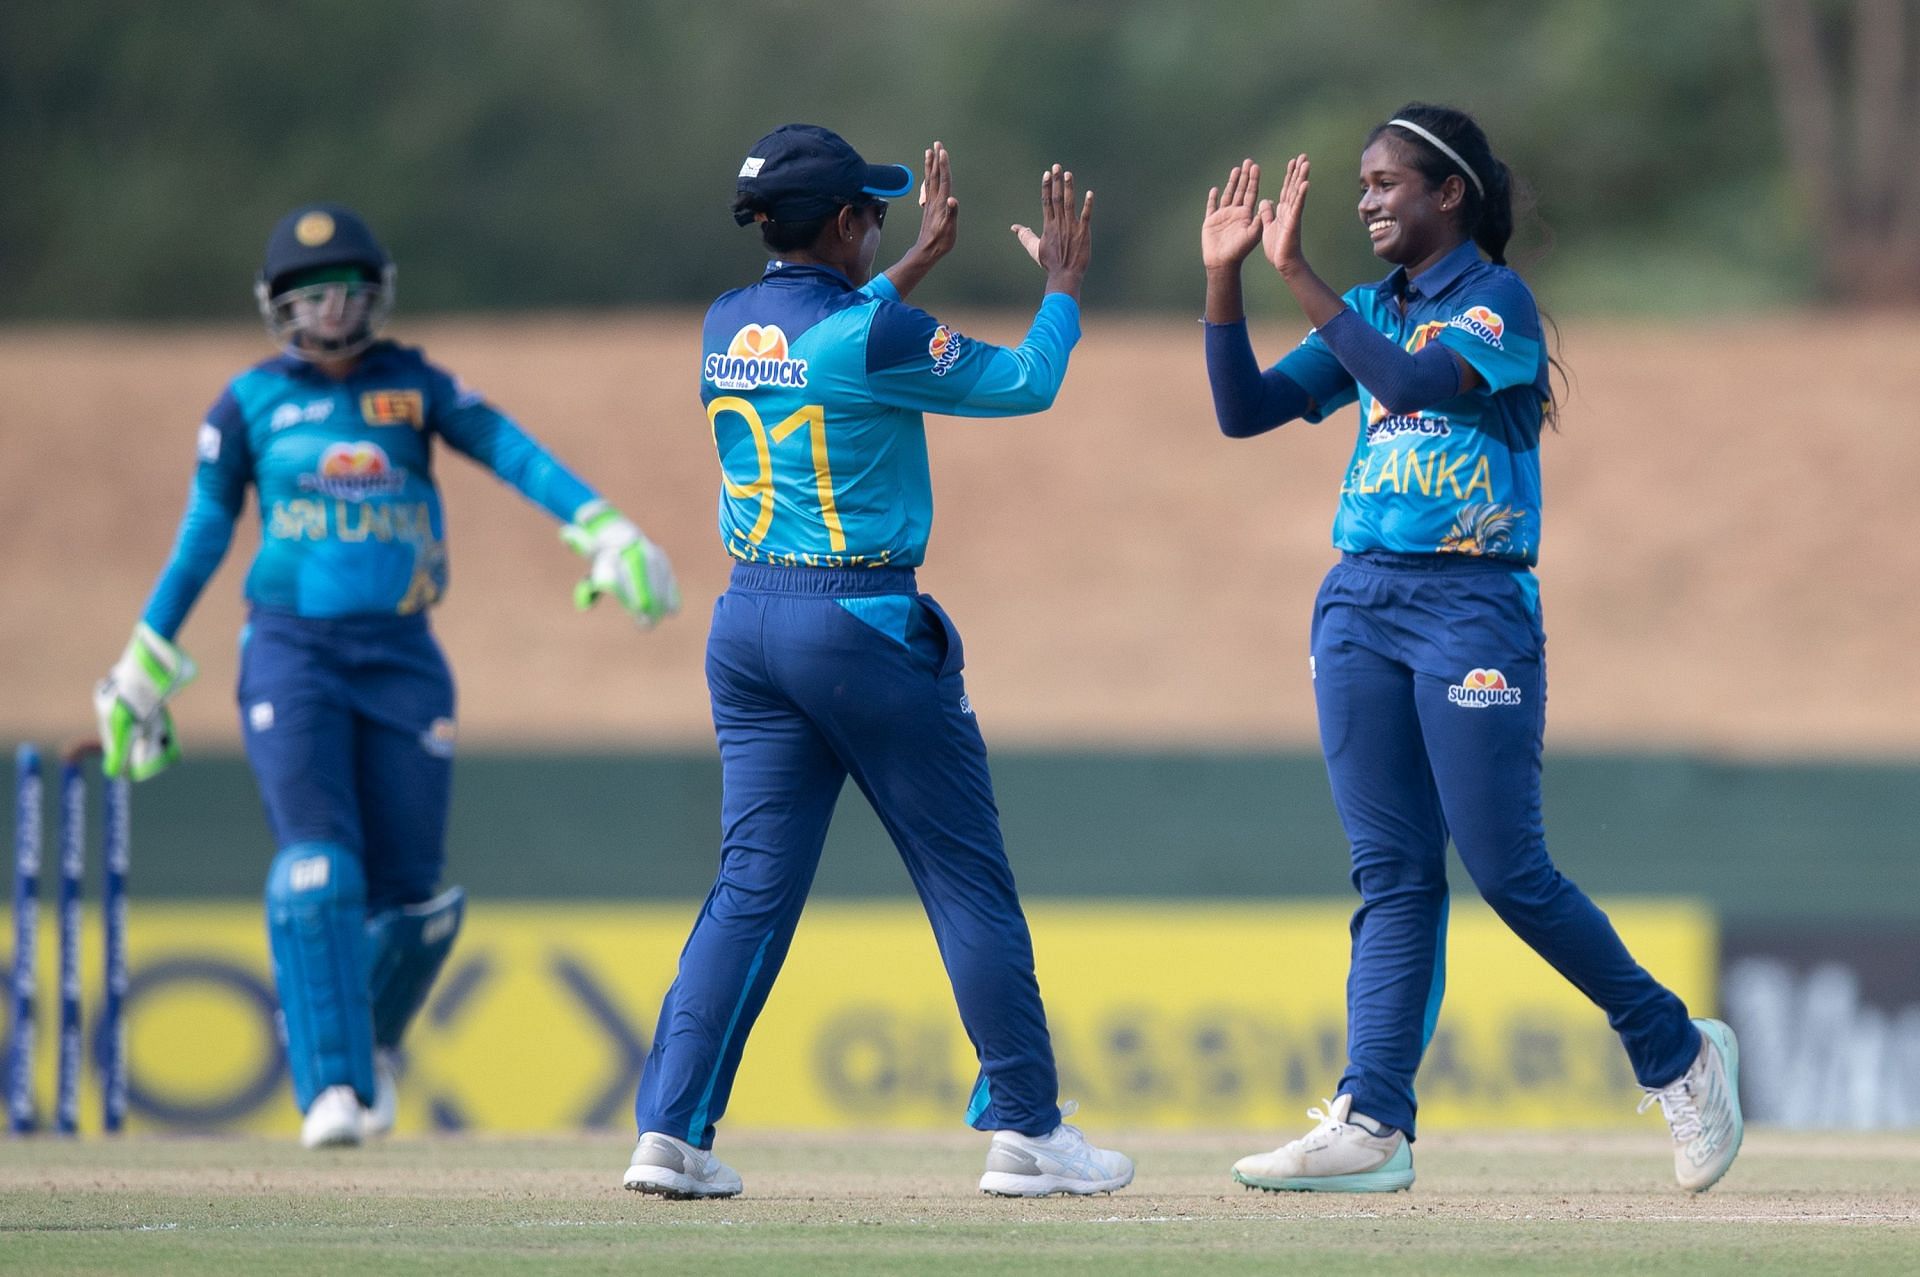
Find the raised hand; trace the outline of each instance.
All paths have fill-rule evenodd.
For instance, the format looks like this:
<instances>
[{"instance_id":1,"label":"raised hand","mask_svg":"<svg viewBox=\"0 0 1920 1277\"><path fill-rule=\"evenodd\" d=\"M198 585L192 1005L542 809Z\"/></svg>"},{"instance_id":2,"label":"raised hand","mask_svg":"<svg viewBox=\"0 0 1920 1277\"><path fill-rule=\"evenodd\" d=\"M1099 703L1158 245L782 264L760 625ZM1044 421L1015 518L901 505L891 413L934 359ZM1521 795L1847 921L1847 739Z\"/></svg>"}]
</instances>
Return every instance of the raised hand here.
<instances>
[{"instance_id":1,"label":"raised hand","mask_svg":"<svg viewBox=\"0 0 1920 1277\"><path fill-rule=\"evenodd\" d=\"M1288 162L1280 194L1276 201L1262 201L1259 206L1259 217L1262 224L1261 240L1265 254L1274 267L1283 275L1289 275L1306 266L1302 251L1300 234L1305 200L1309 185L1310 164L1306 155L1300 153Z\"/></svg>"},{"instance_id":2,"label":"raised hand","mask_svg":"<svg viewBox=\"0 0 1920 1277\"><path fill-rule=\"evenodd\" d=\"M957 241L958 200L953 196L949 152L937 139L925 153L924 177L919 193L919 202L922 208L920 232L914 249L936 260L951 251Z\"/></svg>"},{"instance_id":3,"label":"raised hand","mask_svg":"<svg viewBox=\"0 0 1920 1277\"><path fill-rule=\"evenodd\" d=\"M1231 169L1224 188L1210 188L1201 233L1203 263L1208 270L1236 269L1262 240L1263 223L1258 215L1259 165L1249 159Z\"/></svg>"},{"instance_id":4,"label":"raised hand","mask_svg":"<svg viewBox=\"0 0 1920 1277\"><path fill-rule=\"evenodd\" d=\"M1094 194L1088 190L1076 213L1073 175L1055 164L1041 175L1042 228L1038 234L1022 223L1010 227L1027 253L1048 273L1048 290L1077 294L1091 257L1091 222Z\"/></svg>"},{"instance_id":5,"label":"raised hand","mask_svg":"<svg viewBox=\"0 0 1920 1277\"><path fill-rule=\"evenodd\" d=\"M950 156L942 143L935 141L925 152L925 167L919 197L922 212L919 236L904 256L884 273L901 299L913 292L932 270L933 266L951 251L957 242L958 201L952 194Z\"/></svg>"}]
</instances>

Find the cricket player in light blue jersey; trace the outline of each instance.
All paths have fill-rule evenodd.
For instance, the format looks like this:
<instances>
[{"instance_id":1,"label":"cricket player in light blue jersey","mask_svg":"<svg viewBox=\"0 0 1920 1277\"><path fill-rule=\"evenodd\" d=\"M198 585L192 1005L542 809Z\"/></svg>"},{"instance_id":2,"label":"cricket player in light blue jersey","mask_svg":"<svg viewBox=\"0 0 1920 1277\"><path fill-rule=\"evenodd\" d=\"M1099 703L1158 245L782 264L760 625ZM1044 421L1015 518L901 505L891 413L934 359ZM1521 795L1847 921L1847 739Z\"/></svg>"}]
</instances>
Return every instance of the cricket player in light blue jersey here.
<instances>
[{"instance_id":1,"label":"cricket player in light blue jersey","mask_svg":"<svg viewBox=\"0 0 1920 1277\"><path fill-rule=\"evenodd\" d=\"M394 265L359 215L336 204L312 204L293 210L272 230L255 294L280 354L236 376L198 429L196 474L176 544L123 655L95 693L107 772L145 780L178 757L167 702L196 672L175 636L227 549L251 485L262 525L262 545L248 575L238 696L245 747L277 846L266 889L268 932L305 1145L353 1145L392 1126L400 1038L452 947L464 906L459 887L439 892L456 732L453 680L426 617L447 586L446 529L433 469L436 440L476 460L564 525L563 538L590 561L575 602L583 608L610 592L644 629L677 610L680 595L665 554L511 420L415 350L379 338L394 301Z\"/></svg>"},{"instance_id":2,"label":"cricket player in light blue jersey","mask_svg":"<svg viewBox=\"0 0 1920 1277\"><path fill-rule=\"evenodd\" d=\"M964 1120L992 1133L981 1190L1018 1196L1113 1191L1131 1182L1133 1163L1067 1126L1027 928L1002 843L981 731L964 689L962 640L943 609L915 583L933 520L923 412L994 417L1040 412L1053 403L1079 332L1078 292L1090 257L1091 194L1076 211L1071 174L1045 173L1041 232L1015 228L1046 274L1046 290L1026 339L1007 349L968 337L898 299L930 266L925 248L950 244L956 211L943 147L929 150L920 246L887 275L870 278L888 201L913 191L913 173L899 165L868 165L840 136L816 126L786 125L755 143L738 172L735 220L757 227L772 258L759 282L717 299L706 317L699 387L721 466L719 537L736 566L713 614L706 665L724 780L720 874L688 941L660 1012L635 1103L639 1138L623 1181L629 1189L672 1197L732 1196L742 1179L710 1152L748 1036L790 947L838 796L849 775L882 818L925 905L980 1071Z\"/></svg>"},{"instance_id":3,"label":"cricket player in light blue jersey","mask_svg":"<svg viewBox=\"0 0 1920 1277\"><path fill-rule=\"evenodd\" d=\"M1352 921L1347 1070L1308 1135L1234 1166L1238 1181L1267 1190L1388 1191L1412 1185L1416 1071L1440 1013L1448 903L1445 852L1450 837L1477 889L1503 921L1607 1014L1647 1095L1669 1119L1680 1185L1700 1192L1729 1168L1741 1141L1735 1036L1723 1022L1698 1018L1633 960L1604 913L1554 867L1545 847L1540 795L1546 680L1539 588L1531 570L1542 542L1538 445L1553 404L1540 320L1530 289L1504 261L1513 226L1512 176L1466 113L1413 103L1372 131L1360 162L1358 213L1377 255L1395 267L1384 280L1337 295L1305 263L1299 233L1310 169L1305 155L1290 161L1278 201L1259 201L1259 167L1248 160L1209 196L1201 243L1207 272L1206 359L1220 428L1231 437L1255 436L1296 417L1314 421L1357 401L1361 428L1341 492L1333 540L1342 553L1317 598L1310 643L1320 730L1335 802L1351 844L1352 880L1363 901ZM1260 245L1314 328L1297 349L1263 372L1252 354L1241 299L1240 265Z\"/></svg>"}]
</instances>

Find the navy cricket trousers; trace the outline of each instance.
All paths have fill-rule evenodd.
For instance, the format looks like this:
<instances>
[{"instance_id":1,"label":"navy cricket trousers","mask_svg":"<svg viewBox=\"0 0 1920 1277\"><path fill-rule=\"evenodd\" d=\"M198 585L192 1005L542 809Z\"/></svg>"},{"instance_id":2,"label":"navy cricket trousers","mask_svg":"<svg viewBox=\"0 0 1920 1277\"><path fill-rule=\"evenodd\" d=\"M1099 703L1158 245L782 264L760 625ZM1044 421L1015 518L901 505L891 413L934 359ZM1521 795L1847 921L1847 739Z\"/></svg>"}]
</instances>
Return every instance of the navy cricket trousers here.
<instances>
[{"instance_id":1,"label":"navy cricket trousers","mask_svg":"<svg viewBox=\"0 0 1920 1277\"><path fill-rule=\"evenodd\" d=\"M443 867L445 834L451 797L455 694L451 673L423 614L315 619L256 609L244 633L237 693L245 748L277 846L330 842L359 857L365 870L370 912L421 902L432 898Z\"/></svg>"},{"instance_id":2,"label":"navy cricket trousers","mask_svg":"<svg viewBox=\"0 0 1920 1277\"><path fill-rule=\"evenodd\" d=\"M903 858L930 922L981 1072L965 1119L975 1127L1045 1135L1059 1123L1057 1074L1034 969L1030 936L1004 851L981 733L965 695L960 637L934 600L917 592L911 569L837 570L740 564L715 607L707 652L707 673L723 772L720 874L696 921L661 1009L635 1101L636 1124L710 1149L749 1035L787 953L817 866L835 803L848 775L872 805Z\"/></svg>"},{"instance_id":3,"label":"navy cricket trousers","mask_svg":"<svg viewBox=\"0 0 1920 1277\"><path fill-rule=\"evenodd\" d=\"M1353 1095L1353 1110L1414 1135L1414 1075L1435 1028L1443 990L1447 900L1445 853L1449 835L1479 893L1510 928L1608 1015L1643 1086L1665 1085L1685 1071L1700 1049L1684 1004L1633 960L1603 912L1555 867L1547 853L1540 809L1546 690L1543 633L1532 572L1496 561L1463 557L1348 553L1329 573L1316 600L1311 646L1320 732L1335 802L1352 849L1352 881L1363 902L1352 918L1347 1069L1338 1092Z\"/></svg>"}]
</instances>

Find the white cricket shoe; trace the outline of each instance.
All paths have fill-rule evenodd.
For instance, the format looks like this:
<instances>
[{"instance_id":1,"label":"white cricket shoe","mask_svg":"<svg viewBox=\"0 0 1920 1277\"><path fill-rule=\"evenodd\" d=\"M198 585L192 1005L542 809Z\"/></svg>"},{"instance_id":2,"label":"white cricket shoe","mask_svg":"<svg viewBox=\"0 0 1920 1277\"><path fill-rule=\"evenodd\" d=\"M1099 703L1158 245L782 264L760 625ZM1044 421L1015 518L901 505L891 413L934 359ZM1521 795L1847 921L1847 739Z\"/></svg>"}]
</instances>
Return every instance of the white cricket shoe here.
<instances>
[{"instance_id":1,"label":"white cricket shoe","mask_svg":"<svg viewBox=\"0 0 1920 1277\"><path fill-rule=\"evenodd\" d=\"M1046 1136L1030 1136L1008 1130L994 1131L979 1188L985 1194L1009 1197L1037 1197L1055 1194L1086 1195L1114 1192L1130 1184L1134 1175L1133 1161L1123 1154L1091 1145L1077 1127L1061 1122ZM1062 1118L1072 1116L1078 1107L1071 1101L1062 1107Z\"/></svg>"},{"instance_id":2,"label":"white cricket shoe","mask_svg":"<svg viewBox=\"0 0 1920 1277\"><path fill-rule=\"evenodd\" d=\"M1327 1104L1326 1111L1311 1107L1307 1114L1318 1123L1312 1131L1272 1152L1241 1158L1233 1167L1233 1178L1247 1187L1271 1191L1391 1192L1409 1189L1414 1180L1410 1143L1400 1129L1386 1128L1362 1114L1351 1113L1352 1096L1343 1094Z\"/></svg>"},{"instance_id":3,"label":"white cricket shoe","mask_svg":"<svg viewBox=\"0 0 1920 1277\"><path fill-rule=\"evenodd\" d=\"M1657 1102L1671 1129L1675 1147L1675 1174L1681 1188L1702 1193L1718 1181L1732 1165L1742 1143L1744 1126L1738 1091L1738 1044L1731 1028L1719 1020L1697 1017L1692 1021L1702 1036L1701 1050L1687 1072L1667 1086L1648 1089L1637 1110L1643 1113Z\"/></svg>"},{"instance_id":4,"label":"white cricket shoe","mask_svg":"<svg viewBox=\"0 0 1920 1277\"><path fill-rule=\"evenodd\" d=\"M375 1099L373 1105L366 1110L365 1130L369 1136L384 1136L390 1133L395 1123L397 1112L397 1083L400 1072L400 1063L397 1050L389 1048L377 1048L374 1055Z\"/></svg>"},{"instance_id":5,"label":"white cricket shoe","mask_svg":"<svg viewBox=\"0 0 1920 1277\"><path fill-rule=\"evenodd\" d=\"M739 1175L710 1152L701 1150L682 1140L659 1132L646 1132L639 1137L623 1180L625 1189L672 1199L691 1199L735 1196L742 1192L743 1184Z\"/></svg>"},{"instance_id":6,"label":"white cricket shoe","mask_svg":"<svg viewBox=\"0 0 1920 1277\"><path fill-rule=\"evenodd\" d=\"M315 1099L306 1112L302 1125L301 1142L307 1148L359 1146L366 1136L366 1112L352 1087L343 1084L325 1088Z\"/></svg>"}]
</instances>

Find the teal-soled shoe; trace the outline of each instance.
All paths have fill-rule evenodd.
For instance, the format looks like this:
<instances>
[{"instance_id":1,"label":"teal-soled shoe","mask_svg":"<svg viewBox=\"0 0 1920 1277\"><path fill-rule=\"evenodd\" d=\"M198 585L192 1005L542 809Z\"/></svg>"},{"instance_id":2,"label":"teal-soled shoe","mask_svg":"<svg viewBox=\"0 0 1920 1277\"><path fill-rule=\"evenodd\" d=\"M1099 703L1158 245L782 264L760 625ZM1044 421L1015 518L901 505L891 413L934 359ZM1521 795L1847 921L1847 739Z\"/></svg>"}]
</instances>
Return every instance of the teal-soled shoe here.
<instances>
[{"instance_id":1,"label":"teal-soled shoe","mask_svg":"<svg viewBox=\"0 0 1920 1277\"><path fill-rule=\"evenodd\" d=\"M1675 1174L1681 1188L1700 1193L1713 1186L1729 1169L1740 1148L1745 1132L1738 1091L1738 1044L1732 1029L1722 1021L1706 1018L1693 1019L1702 1039L1701 1050L1685 1074L1664 1087L1648 1089L1638 1108L1642 1112L1658 1103L1670 1127L1675 1145Z\"/></svg>"},{"instance_id":2,"label":"teal-soled shoe","mask_svg":"<svg viewBox=\"0 0 1920 1277\"><path fill-rule=\"evenodd\" d=\"M1378 1124L1351 1111L1352 1096L1340 1095L1323 1110L1314 1107L1307 1112L1319 1124L1306 1135L1274 1151L1242 1158L1233 1168L1233 1178L1242 1185L1267 1191L1390 1192L1409 1189L1415 1180L1409 1140L1399 1129L1377 1135Z\"/></svg>"}]
</instances>

